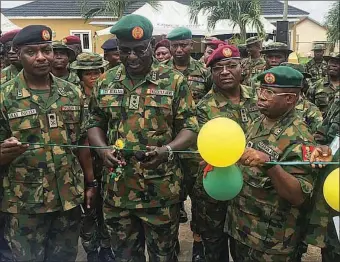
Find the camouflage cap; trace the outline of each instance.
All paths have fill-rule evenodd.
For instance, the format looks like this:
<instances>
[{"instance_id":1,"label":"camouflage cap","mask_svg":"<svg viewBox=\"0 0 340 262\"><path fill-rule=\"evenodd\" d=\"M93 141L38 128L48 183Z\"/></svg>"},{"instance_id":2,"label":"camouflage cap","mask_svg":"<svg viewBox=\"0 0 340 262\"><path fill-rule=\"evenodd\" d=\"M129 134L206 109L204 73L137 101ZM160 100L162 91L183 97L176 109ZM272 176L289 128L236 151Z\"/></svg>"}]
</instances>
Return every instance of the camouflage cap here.
<instances>
[{"instance_id":1,"label":"camouflage cap","mask_svg":"<svg viewBox=\"0 0 340 262\"><path fill-rule=\"evenodd\" d=\"M103 59L99 54L95 53L82 53L77 56L76 61L72 62L70 66L71 69L78 70L87 70L103 68L108 65L109 62Z\"/></svg>"},{"instance_id":2,"label":"camouflage cap","mask_svg":"<svg viewBox=\"0 0 340 262\"><path fill-rule=\"evenodd\" d=\"M74 50L70 48L62 41L53 41L52 44L53 50L65 50L67 52L68 56L68 57L75 56L75 54Z\"/></svg>"},{"instance_id":3,"label":"camouflage cap","mask_svg":"<svg viewBox=\"0 0 340 262\"><path fill-rule=\"evenodd\" d=\"M321 50L325 50L325 46L322 44L315 44L312 50L313 51Z\"/></svg>"},{"instance_id":4,"label":"camouflage cap","mask_svg":"<svg viewBox=\"0 0 340 262\"><path fill-rule=\"evenodd\" d=\"M255 43L262 42L262 41L259 37L255 36L253 37L251 37L246 40L246 44L247 46Z\"/></svg>"},{"instance_id":5,"label":"camouflage cap","mask_svg":"<svg viewBox=\"0 0 340 262\"><path fill-rule=\"evenodd\" d=\"M335 60L339 61L340 59L340 53L338 52L332 52L330 55L326 56L324 56L324 59L327 61L332 60L330 59Z\"/></svg>"},{"instance_id":6,"label":"camouflage cap","mask_svg":"<svg viewBox=\"0 0 340 262\"><path fill-rule=\"evenodd\" d=\"M304 65L300 64L296 64L287 62L284 62L279 65L281 66L287 66L292 68L298 71L303 74L305 78L310 78L312 77L311 74L310 74L306 71L306 67Z\"/></svg>"},{"instance_id":7,"label":"camouflage cap","mask_svg":"<svg viewBox=\"0 0 340 262\"><path fill-rule=\"evenodd\" d=\"M202 41L203 44L208 44L213 41L215 40L219 40L217 37L207 36L206 35Z\"/></svg>"},{"instance_id":8,"label":"camouflage cap","mask_svg":"<svg viewBox=\"0 0 340 262\"><path fill-rule=\"evenodd\" d=\"M288 54L288 55L293 52L293 51L288 48L288 45L285 44L280 42L275 42L271 43L266 46L265 46L263 50L261 50L261 53L266 54L272 52L282 52Z\"/></svg>"}]
</instances>

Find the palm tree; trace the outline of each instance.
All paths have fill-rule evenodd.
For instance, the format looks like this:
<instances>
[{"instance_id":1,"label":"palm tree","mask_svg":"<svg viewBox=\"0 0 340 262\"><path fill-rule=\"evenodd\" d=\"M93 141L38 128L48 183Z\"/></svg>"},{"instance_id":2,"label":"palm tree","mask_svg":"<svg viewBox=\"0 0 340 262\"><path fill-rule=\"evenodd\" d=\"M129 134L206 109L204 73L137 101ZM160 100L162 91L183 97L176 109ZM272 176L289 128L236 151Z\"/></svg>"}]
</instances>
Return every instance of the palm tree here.
<instances>
[{"instance_id":1,"label":"palm tree","mask_svg":"<svg viewBox=\"0 0 340 262\"><path fill-rule=\"evenodd\" d=\"M325 24L327 27L327 36L329 42L330 40L332 47L331 45L331 50L333 50L335 45L340 42L340 18L339 14L340 6L340 2L338 1L334 3L333 4L331 8L328 12L325 18Z\"/></svg>"},{"instance_id":2,"label":"palm tree","mask_svg":"<svg viewBox=\"0 0 340 262\"><path fill-rule=\"evenodd\" d=\"M265 32L263 24L261 20L261 11L260 0L224 0L220 1L191 1L190 8L190 17L193 22L197 23L198 14L202 11L206 16L207 14L208 27L213 29L218 21L224 19L228 19L232 21L234 28L237 24L240 29L241 42L245 42L246 38L246 26L249 25L256 28L258 33L261 37L265 36Z\"/></svg>"},{"instance_id":3,"label":"palm tree","mask_svg":"<svg viewBox=\"0 0 340 262\"><path fill-rule=\"evenodd\" d=\"M103 0L101 1L101 5L94 5L91 0L81 0L81 12L83 17L87 20L96 16L109 16L111 17L120 19L123 15L127 7L132 5L133 4L141 1L119 0ZM160 5L160 1L145 1L143 2L148 3L152 6L157 9Z\"/></svg>"}]
</instances>

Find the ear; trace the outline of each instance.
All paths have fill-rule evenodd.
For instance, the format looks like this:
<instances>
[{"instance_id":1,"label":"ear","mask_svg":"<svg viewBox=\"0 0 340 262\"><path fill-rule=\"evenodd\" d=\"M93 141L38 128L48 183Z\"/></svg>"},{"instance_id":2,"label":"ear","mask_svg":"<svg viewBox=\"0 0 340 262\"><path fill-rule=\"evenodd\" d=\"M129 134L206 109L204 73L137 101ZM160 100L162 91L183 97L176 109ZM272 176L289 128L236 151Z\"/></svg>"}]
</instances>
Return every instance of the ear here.
<instances>
[{"instance_id":1,"label":"ear","mask_svg":"<svg viewBox=\"0 0 340 262\"><path fill-rule=\"evenodd\" d=\"M291 94L286 96L286 100L287 104L292 104L297 102L299 98L299 93L295 95L293 94Z\"/></svg>"}]
</instances>

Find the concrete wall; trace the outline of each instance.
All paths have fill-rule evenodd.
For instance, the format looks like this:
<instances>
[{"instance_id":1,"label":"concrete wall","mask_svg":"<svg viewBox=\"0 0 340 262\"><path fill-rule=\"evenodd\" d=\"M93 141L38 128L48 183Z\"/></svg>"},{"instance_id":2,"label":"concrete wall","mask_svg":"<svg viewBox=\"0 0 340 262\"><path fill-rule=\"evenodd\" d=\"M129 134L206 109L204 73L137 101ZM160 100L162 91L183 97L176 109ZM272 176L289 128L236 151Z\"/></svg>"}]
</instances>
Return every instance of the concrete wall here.
<instances>
[{"instance_id":1,"label":"concrete wall","mask_svg":"<svg viewBox=\"0 0 340 262\"><path fill-rule=\"evenodd\" d=\"M53 38L55 40L60 40L66 36L70 35L71 30L80 30L90 31L91 35L91 42L92 42L90 51L102 54L103 50L100 48L104 41L112 37L110 35L97 37L94 37L96 31L103 29L103 27L90 25L91 19L85 23L85 19L78 19L10 19L13 23L20 27L23 27L34 24L40 24L45 25L50 27L54 33ZM96 21L100 21L100 19L95 19Z\"/></svg>"}]
</instances>

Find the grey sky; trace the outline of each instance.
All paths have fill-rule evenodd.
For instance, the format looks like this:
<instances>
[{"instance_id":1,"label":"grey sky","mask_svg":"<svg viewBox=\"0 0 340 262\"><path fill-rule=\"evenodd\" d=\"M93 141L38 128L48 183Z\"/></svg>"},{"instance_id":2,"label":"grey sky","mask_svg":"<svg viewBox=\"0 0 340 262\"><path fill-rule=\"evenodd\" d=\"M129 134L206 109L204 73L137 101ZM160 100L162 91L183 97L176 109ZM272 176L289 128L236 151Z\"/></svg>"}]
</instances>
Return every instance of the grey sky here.
<instances>
[{"instance_id":1,"label":"grey sky","mask_svg":"<svg viewBox=\"0 0 340 262\"><path fill-rule=\"evenodd\" d=\"M299 1L289 0L289 5L291 5L304 10L310 13L310 17L316 20L321 23L323 22L323 19L325 15L334 1L313 1L309 0L303 1ZM1 1L1 7L4 8L8 8L23 4L30 2L31 1L15 1L11 0L13 1Z\"/></svg>"}]
</instances>

